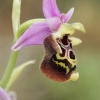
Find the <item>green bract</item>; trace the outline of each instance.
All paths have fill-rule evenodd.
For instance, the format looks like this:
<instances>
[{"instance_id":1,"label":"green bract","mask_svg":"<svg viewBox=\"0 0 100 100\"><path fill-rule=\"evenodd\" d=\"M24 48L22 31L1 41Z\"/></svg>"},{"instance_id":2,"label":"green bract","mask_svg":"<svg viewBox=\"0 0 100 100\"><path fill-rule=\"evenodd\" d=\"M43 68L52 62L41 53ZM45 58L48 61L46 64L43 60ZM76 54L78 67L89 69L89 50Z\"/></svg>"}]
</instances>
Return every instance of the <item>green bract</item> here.
<instances>
[{"instance_id":1,"label":"green bract","mask_svg":"<svg viewBox=\"0 0 100 100\"><path fill-rule=\"evenodd\" d=\"M12 16L12 24L14 36L15 41L16 39L16 34L20 24L20 14L21 4L21 0L14 0L13 3Z\"/></svg>"},{"instance_id":2,"label":"green bract","mask_svg":"<svg viewBox=\"0 0 100 100\"><path fill-rule=\"evenodd\" d=\"M26 62L23 64L15 68L14 69L9 80L7 85L5 89L6 90L8 90L11 86L17 79L20 75L24 69L30 65L35 63L35 60Z\"/></svg>"}]
</instances>

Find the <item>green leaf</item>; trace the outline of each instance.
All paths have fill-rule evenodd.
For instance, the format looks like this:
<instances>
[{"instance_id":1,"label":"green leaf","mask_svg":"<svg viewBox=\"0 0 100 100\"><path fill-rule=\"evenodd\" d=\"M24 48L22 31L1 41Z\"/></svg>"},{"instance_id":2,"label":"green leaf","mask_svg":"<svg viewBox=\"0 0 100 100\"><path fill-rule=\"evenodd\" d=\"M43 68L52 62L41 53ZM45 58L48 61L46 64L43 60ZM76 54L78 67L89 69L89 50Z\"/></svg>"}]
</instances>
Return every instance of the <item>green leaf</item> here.
<instances>
[{"instance_id":1,"label":"green leaf","mask_svg":"<svg viewBox=\"0 0 100 100\"><path fill-rule=\"evenodd\" d=\"M8 83L5 89L7 91L11 86L17 79L20 75L24 69L30 65L35 63L35 60L33 60L31 61L25 62L25 63L15 68L13 71Z\"/></svg>"},{"instance_id":2,"label":"green leaf","mask_svg":"<svg viewBox=\"0 0 100 100\"><path fill-rule=\"evenodd\" d=\"M14 35L14 39L16 39L16 34L18 30L20 23L20 14L21 4L21 0L13 0L13 4L12 15L12 24Z\"/></svg>"},{"instance_id":3,"label":"green leaf","mask_svg":"<svg viewBox=\"0 0 100 100\"><path fill-rule=\"evenodd\" d=\"M33 20L29 20L20 25L20 26L17 32L17 39L28 29L31 25L37 22L44 22L46 20L44 19L31 19Z\"/></svg>"}]
</instances>

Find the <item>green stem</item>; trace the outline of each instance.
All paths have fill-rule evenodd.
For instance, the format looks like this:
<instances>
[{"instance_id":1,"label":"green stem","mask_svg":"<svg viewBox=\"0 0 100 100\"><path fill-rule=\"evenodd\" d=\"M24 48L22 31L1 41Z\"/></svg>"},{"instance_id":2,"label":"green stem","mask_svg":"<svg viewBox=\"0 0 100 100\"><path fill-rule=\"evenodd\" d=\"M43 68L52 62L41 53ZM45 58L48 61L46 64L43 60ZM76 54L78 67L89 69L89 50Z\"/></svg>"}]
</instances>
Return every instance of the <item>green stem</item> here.
<instances>
[{"instance_id":1,"label":"green stem","mask_svg":"<svg viewBox=\"0 0 100 100\"><path fill-rule=\"evenodd\" d=\"M7 68L1 81L0 86L4 88L5 88L8 82L13 70L16 63L16 62L18 55L18 51L14 52L12 52L8 63Z\"/></svg>"}]
</instances>

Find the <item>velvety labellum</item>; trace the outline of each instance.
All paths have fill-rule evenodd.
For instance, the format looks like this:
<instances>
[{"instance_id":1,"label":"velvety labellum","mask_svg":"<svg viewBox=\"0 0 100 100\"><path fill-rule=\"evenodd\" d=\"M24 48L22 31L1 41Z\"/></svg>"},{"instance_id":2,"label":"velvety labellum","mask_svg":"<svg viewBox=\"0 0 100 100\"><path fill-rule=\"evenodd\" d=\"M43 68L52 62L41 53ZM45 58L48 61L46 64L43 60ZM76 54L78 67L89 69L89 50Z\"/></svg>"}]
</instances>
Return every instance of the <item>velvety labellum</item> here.
<instances>
[{"instance_id":1,"label":"velvety labellum","mask_svg":"<svg viewBox=\"0 0 100 100\"><path fill-rule=\"evenodd\" d=\"M62 82L67 81L69 80L72 73L75 72L76 68L76 59L75 54L72 48L71 40L69 40L67 35L63 36L63 38L59 39L57 39L55 40L52 35L50 35L44 39L44 43L45 55L42 63L41 64L40 68L43 74L49 78L55 81Z\"/></svg>"}]
</instances>

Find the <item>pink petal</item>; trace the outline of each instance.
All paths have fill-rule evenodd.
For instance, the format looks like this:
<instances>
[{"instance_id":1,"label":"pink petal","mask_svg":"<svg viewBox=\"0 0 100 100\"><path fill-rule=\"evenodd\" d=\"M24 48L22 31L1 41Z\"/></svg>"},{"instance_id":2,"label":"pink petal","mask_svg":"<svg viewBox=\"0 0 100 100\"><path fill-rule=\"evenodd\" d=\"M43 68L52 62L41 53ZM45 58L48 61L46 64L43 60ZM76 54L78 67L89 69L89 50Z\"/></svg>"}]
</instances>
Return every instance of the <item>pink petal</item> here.
<instances>
[{"instance_id":1,"label":"pink petal","mask_svg":"<svg viewBox=\"0 0 100 100\"><path fill-rule=\"evenodd\" d=\"M24 47L29 45L33 45L42 44L44 39L49 35L50 35L51 31L47 24L45 23L47 22L37 22L39 23L32 24L25 32L17 41L12 48L13 51L16 51Z\"/></svg>"},{"instance_id":2,"label":"pink petal","mask_svg":"<svg viewBox=\"0 0 100 100\"><path fill-rule=\"evenodd\" d=\"M57 6L56 1L57 0L43 0L43 11L44 15L46 18L55 17L60 17L60 12Z\"/></svg>"},{"instance_id":3,"label":"pink petal","mask_svg":"<svg viewBox=\"0 0 100 100\"><path fill-rule=\"evenodd\" d=\"M74 8L71 8L68 12L67 14L62 14L61 17L62 22L65 23L69 21L72 16L73 12L74 12Z\"/></svg>"},{"instance_id":4,"label":"pink petal","mask_svg":"<svg viewBox=\"0 0 100 100\"><path fill-rule=\"evenodd\" d=\"M11 100L8 94L0 87L0 100Z\"/></svg>"},{"instance_id":5,"label":"pink petal","mask_svg":"<svg viewBox=\"0 0 100 100\"><path fill-rule=\"evenodd\" d=\"M56 31L61 24L61 21L59 17L54 17L52 18L48 18L47 17L46 22L52 31Z\"/></svg>"},{"instance_id":6,"label":"pink petal","mask_svg":"<svg viewBox=\"0 0 100 100\"><path fill-rule=\"evenodd\" d=\"M17 93L14 91L8 91L8 95L10 96L11 100L17 100Z\"/></svg>"}]
</instances>

